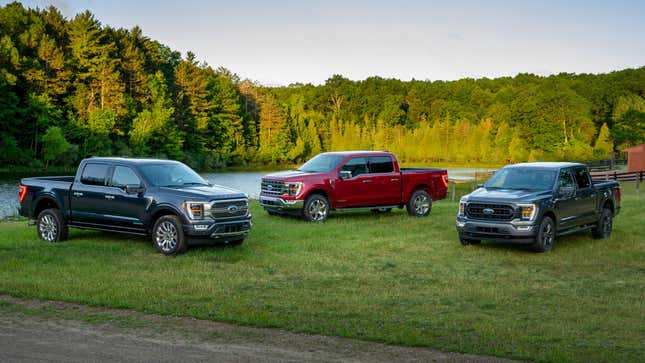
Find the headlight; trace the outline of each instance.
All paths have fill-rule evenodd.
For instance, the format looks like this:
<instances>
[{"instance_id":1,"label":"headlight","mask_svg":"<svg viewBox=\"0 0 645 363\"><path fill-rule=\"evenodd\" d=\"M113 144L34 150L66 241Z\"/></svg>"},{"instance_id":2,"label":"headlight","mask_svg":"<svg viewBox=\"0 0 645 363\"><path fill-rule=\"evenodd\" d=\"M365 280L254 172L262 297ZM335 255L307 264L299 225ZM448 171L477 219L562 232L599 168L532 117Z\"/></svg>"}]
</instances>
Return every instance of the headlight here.
<instances>
[{"instance_id":1,"label":"headlight","mask_svg":"<svg viewBox=\"0 0 645 363\"><path fill-rule=\"evenodd\" d=\"M198 202L188 201L184 203L184 208L191 219L202 219L210 214L210 209L211 205L207 202Z\"/></svg>"},{"instance_id":2,"label":"headlight","mask_svg":"<svg viewBox=\"0 0 645 363\"><path fill-rule=\"evenodd\" d=\"M285 185L286 194L290 196L294 196L298 195L301 191L303 186L303 182L286 182Z\"/></svg>"},{"instance_id":3,"label":"headlight","mask_svg":"<svg viewBox=\"0 0 645 363\"><path fill-rule=\"evenodd\" d=\"M520 219L526 221L533 221L537 215L538 210L538 206L535 204L518 204L518 206L520 210Z\"/></svg>"},{"instance_id":4,"label":"headlight","mask_svg":"<svg viewBox=\"0 0 645 363\"><path fill-rule=\"evenodd\" d=\"M467 203L466 199L461 199L459 203L459 205L458 216L461 217L465 215L465 211L466 203Z\"/></svg>"}]
</instances>

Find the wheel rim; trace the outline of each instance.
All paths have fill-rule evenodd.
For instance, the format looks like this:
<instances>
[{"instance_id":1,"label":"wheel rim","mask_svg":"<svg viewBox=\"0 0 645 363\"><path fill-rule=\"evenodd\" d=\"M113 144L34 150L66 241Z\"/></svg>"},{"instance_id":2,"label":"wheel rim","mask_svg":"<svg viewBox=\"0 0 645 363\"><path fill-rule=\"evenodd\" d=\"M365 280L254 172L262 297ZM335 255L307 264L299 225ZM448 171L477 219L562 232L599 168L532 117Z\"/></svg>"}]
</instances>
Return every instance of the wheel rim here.
<instances>
[{"instance_id":1,"label":"wheel rim","mask_svg":"<svg viewBox=\"0 0 645 363\"><path fill-rule=\"evenodd\" d=\"M604 217L603 226L603 234L606 236L608 236L611 231L612 224L612 220L610 215L609 214Z\"/></svg>"},{"instance_id":2,"label":"wheel rim","mask_svg":"<svg viewBox=\"0 0 645 363\"><path fill-rule=\"evenodd\" d=\"M171 251L176 247L177 243L178 235L177 230L174 224L168 221L164 221L158 226L155 237L157 245L165 252Z\"/></svg>"},{"instance_id":3,"label":"wheel rim","mask_svg":"<svg viewBox=\"0 0 645 363\"><path fill-rule=\"evenodd\" d=\"M308 211L310 216L313 221L320 221L324 220L328 213L328 209L326 203L320 199L316 199L309 205Z\"/></svg>"},{"instance_id":4,"label":"wheel rim","mask_svg":"<svg viewBox=\"0 0 645 363\"><path fill-rule=\"evenodd\" d=\"M547 249L551 247L553 242L554 236L553 227L551 223L545 223L542 229L542 238L543 246Z\"/></svg>"},{"instance_id":5,"label":"wheel rim","mask_svg":"<svg viewBox=\"0 0 645 363\"><path fill-rule=\"evenodd\" d=\"M49 242L55 241L58 229L56 222L53 216L49 215L46 215L41 218L39 225L39 231L41 238Z\"/></svg>"},{"instance_id":6,"label":"wheel rim","mask_svg":"<svg viewBox=\"0 0 645 363\"><path fill-rule=\"evenodd\" d=\"M415 197L413 205L414 207L415 214L419 215L423 215L427 213L429 210L429 198L425 195L422 194Z\"/></svg>"}]
</instances>

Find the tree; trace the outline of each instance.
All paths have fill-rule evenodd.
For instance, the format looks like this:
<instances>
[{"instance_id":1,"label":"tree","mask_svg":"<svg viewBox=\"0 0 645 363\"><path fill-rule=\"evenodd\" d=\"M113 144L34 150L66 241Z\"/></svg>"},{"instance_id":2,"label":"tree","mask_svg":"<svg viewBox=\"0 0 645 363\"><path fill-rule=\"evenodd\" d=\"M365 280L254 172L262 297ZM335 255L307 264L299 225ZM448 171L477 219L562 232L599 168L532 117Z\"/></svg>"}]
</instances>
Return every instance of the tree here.
<instances>
[{"instance_id":1,"label":"tree","mask_svg":"<svg viewBox=\"0 0 645 363\"><path fill-rule=\"evenodd\" d=\"M64 153L69 148L69 144L65 138L61 129L57 126L53 126L48 128L42 138L43 148L43 158L46 162L46 167L51 162L55 160Z\"/></svg>"},{"instance_id":2,"label":"tree","mask_svg":"<svg viewBox=\"0 0 645 363\"><path fill-rule=\"evenodd\" d=\"M601 127L600 131L594 145L593 152L595 158L600 160L608 158L613 150L613 143L610 136L609 129L606 123L603 123Z\"/></svg>"}]
</instances>

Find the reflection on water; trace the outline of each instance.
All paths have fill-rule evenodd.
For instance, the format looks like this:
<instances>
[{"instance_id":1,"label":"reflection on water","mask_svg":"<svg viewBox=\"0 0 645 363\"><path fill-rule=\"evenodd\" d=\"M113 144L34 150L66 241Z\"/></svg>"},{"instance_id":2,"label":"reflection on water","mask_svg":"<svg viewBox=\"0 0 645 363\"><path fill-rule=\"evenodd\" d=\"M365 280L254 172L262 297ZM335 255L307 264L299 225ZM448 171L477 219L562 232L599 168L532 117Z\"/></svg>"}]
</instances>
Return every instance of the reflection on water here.
<instances>
[{"instance_id":1,"label":"reflection on water","mask_svg":"<svg viewBox=\"0 0 645 363\"><path fill-rule=\"evenodd\" d=\"M239 172L237 173L202 173L201 175L208 181L213 184L217 184L237 189L246 193L252 198L257 199L259 196L261 178L270 172ZM17 215L18 211L18 190L17 186L19 181L16 177L15 181L11 179L0 181L0 220L4 219L9 216ZM467 169L448 169L449 178L464 180L472 179L475 173L491 169Z\"/></svg>"}]
</instances>

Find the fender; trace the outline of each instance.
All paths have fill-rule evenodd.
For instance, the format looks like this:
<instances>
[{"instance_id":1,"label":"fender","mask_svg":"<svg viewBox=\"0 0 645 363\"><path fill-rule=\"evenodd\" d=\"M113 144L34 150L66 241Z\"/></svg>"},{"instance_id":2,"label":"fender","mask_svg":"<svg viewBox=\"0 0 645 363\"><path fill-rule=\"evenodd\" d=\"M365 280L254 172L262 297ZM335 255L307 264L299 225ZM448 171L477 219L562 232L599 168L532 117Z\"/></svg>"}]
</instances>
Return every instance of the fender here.
<instances>
[{"instance_id":1,"label":"fender","mask_svg":"<svg viewBox=\"0 0 645 363\"><path fill-rule=\"evenodd\" d=\"M152 208L148 214L148 218L147 223L149 225L151 221L152 216L156 214L157 212L166 210L172 212L181 218L183 223L189 223L189 221L184 213L173 205L169 203L165 202L163 203L157 204ZM152 226L147 226L150 227Z\"/></svg>"}]
</instances>

